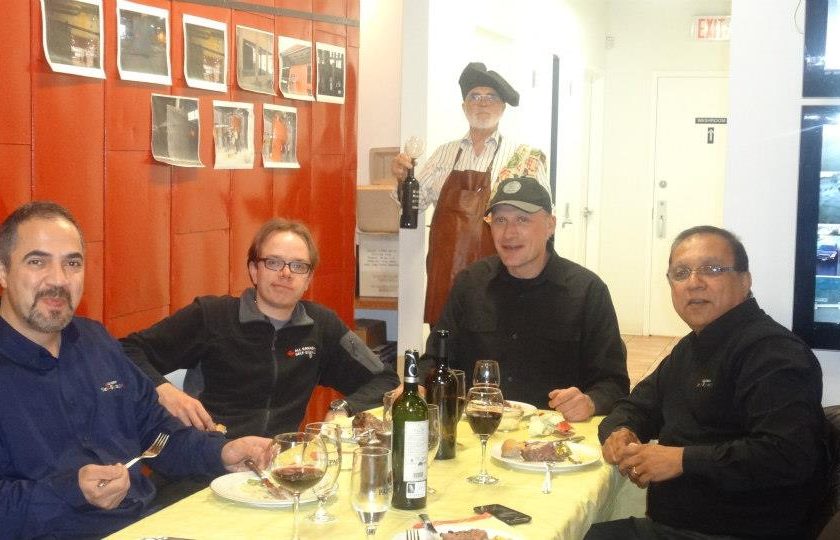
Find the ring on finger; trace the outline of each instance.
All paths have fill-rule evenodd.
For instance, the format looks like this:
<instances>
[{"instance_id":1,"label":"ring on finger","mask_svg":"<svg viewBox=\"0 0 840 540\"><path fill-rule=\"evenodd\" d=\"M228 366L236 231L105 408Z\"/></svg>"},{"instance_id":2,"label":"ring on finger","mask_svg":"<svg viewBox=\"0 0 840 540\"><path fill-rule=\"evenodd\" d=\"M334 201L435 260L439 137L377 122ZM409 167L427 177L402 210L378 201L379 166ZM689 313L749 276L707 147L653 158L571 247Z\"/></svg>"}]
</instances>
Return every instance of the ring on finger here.
<instances>
[{"instance_id":1,"label":"ring on finger","mask_svg":"<svg viewBox=\"0 0 840 540\"><path fill-rule=\"evenodd\" d=\"M631 475L634 477L638 477L638 473L635 466L634 465L631 469Z\"/></svg>"}]
</instances>

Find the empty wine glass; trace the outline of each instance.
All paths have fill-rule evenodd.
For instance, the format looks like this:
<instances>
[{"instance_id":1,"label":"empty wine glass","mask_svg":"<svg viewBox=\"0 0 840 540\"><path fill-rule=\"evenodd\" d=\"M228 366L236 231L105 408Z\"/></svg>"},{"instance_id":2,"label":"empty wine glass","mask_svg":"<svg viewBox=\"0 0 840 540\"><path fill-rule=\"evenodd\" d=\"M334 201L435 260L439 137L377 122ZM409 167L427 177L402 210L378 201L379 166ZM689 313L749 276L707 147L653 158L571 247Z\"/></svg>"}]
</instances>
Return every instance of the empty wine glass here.
<instances>
[{"instance_id":1,"label":"empty wine glass","mask_svg":"<svg viewBox=\"0 0 840 540\"><path fill-rule=\"evenodd\" d=\"M410 136L406 141L404 147L404 151L407 156L412 159L412 162L422 155L424 151L425 147L425 143L423 139L417 136Z\"/></svg>"},{"instance_id":2,"label":"empty wine glass","mask_svg":"<svg viewBox=\"0 0 840 540\"><path fill-rule=\"evenodd\" d=\"M319 501L317 510L308 516L308 520L319 524L331 522L337 519L326 508L327 500L337 491L337 482L341 467L341 427L335 423L315 422L305 425L305 432L320 435L323 439L328 457L327 467L323 479L312 489Z\"/></svg>"},{"instance_id":3,"label":"empty wine glass","mask_svg":"<svg viewBox=\"0 0 840 540\"><path fill-rule=\"evenodd\" d=\"M486 448L488 439L496 430L501 420L504 407L504 399L500 389L488 386L477 386L469 389L467 396L466 413L468 421L474 433L480 437L482 451L481 458L481 468L479 474L466 478L469 482L477 484L495 484L499 479L487 473L486 466Z\"/></svg>"},{"instance_id":4,"label":"empty wine glass","mask_svg":"<svg viewBox=\"0 0 840 540\"><path fill-rule=\"evenodd\" d=\"M458 369L450 369L457 382L457 392L458 398L457 415L459 422L461 418L463 418L466 402L466 393L467 389L466 386L465 371Z\"/></svg>"},{"instance_id":5,"label":"empty wine glass","mask_svg":"<svg viewBox=\"0 0 840 540\"><path fill-rule=\"evenodd\" d=\"M271 474L274 480L293 495L293 527L292 540L299 540L299 508L300 496L302 492L317 485L325 474L327 468L328 454L321 435L303 432L292 432L278 435L274 437L273 441L271 465Z\"/></svg>"},{"instance_id":6,"label":"empty wine glass","mask_svg":"<svg viewBox=\"0 0 840 540\"><path fill-rule=\"evenodd\" d=\"M428 485L428 473L435 458L440 443L441 435L441 425L439 406L432 404L428 404L428 447L427 470L427 491L432 494L436 493L435 489Z\"/></svg>"},{"instance_id":7,"label":"empty wine glass","mask_svg":"<svg viewBox=\"0 0 840 540\"><path fill-rule=\"evenodd\" d=\"M494 360L476 360L473 375L473 386L483 386L500 387L500 371L498 362Z\"/></svg>"},{"instance_id":8,"label":"empty wine glass","mask_svg":"<svg viewBox=\"0 0 840 540\"><path fill-rule=\"evenodd\" d=\"M391 449L375 446L369 446L356 449L353 454L350 494L351 504L365 528L366 539L370 540L374 537L378 525L390 507L393 488L391 453Z\"/></svg>"}]
</instances>

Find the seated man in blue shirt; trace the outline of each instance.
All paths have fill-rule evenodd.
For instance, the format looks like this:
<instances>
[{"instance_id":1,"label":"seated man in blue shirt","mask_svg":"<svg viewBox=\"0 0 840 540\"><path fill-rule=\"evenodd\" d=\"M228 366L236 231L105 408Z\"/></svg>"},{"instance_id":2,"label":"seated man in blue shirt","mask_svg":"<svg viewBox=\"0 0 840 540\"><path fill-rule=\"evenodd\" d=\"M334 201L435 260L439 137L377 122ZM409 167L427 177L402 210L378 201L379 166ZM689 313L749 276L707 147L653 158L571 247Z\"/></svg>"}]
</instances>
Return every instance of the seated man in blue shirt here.
<instances>
[{"instance_id":1,"label":"seated man in blue shirt","mask_svg":"<svg viewBox=\"0 0 840 540\"><path fill-rule=\"evenodd\" d=\"M170 434L169 441L158 457L147 462L156 470L169 476L220 475L228 471L244 470L243 461L248 457L265 466L270 440L254 436L231 441L186 427L159 405L153 384L125 356L119 343L97 322L73 315L83 293L85 248L80 227L66 209L51 202L33 202L16 209L0 226L0 286L4 290L0 304L0 507L0 539L100 537L128 525L148 511L156 489L137 467L128 470L121 464L140 454L161 432Z\"/></svg>"}]
</instances>

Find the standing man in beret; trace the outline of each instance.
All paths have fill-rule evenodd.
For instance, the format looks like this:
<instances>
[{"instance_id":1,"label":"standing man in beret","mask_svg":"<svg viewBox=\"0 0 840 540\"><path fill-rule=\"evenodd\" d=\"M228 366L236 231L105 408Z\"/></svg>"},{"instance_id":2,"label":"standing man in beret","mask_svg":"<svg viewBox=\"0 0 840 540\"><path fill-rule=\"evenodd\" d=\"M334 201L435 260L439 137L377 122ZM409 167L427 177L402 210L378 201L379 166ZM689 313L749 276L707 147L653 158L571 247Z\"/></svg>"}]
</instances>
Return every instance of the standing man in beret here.
<instances>
[{"instance_id":1,"label":"standing man in beret","mask_svg":"<svg viewBox=\"0 0 840 540\"><path fill-rule=\"evenodd\" d=\"M506 178L518 176L534 177L548 189L546 158L543 152L527 145L519 144L500 134L498 126L507 104L518 106L520 96L502 76L478 62L472 62L465 67L459 79L463 102L462 107L469 124L469 131L463 137L440 146L420 168L417 177L420 183L420 206L423 210L430 204L436 204L431 224L426 268L427 282L424 321L432 325L439 319L456 274L472 262L495 253L489 229L482 219L492 190L498 182ZM392 161L392 171L397 178L404 179L412 162L406 154L400 154Z\"/></svg>"}]
</instances>

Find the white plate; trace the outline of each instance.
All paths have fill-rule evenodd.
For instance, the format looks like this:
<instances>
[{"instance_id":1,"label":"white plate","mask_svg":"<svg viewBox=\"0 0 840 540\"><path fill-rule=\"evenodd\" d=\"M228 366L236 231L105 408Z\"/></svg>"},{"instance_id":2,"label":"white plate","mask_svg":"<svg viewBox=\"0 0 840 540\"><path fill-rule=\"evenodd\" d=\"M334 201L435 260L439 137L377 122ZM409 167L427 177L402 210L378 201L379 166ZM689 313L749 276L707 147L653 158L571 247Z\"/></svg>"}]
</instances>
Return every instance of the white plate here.
<instances>
[{"instance_id":1,"label":"white plate","mask_svg":"<svg viewBox=\"0 0 840 540\"><path fill-rule=\"evenodd\" d=\"M474 524L452 525L445 525L435 526L439 533L464 531L474 529L480 529L485 531L491 540L501 539L508 540L525 540L522 536L511 532L483 527L480 523ZM431 540L431 535L424 529L419 529L419 540ZM406 537L405 532L399 532L392 537L392 540L405 540Z\"/></svg>"},{"instance_id":2,"label":"white plate","mask_svg":"<svg viewBox=\"0 0 840 540\"><path fill-rule=\"evenodd\" d=\"M252 472L235 472L218 477L211 482L210 489L219 496L229 500L254 506L272 508L292 506L293 502L290 495L288 499L280 500L275 498L268 493L265 487L257 483L249 482L249 480L258 480ZM318 500L312 491L306 491L301 494L301 503L306 503Z\"/></svg>"},{"instance_id":3,"label":"white plate","mask_svg":"<svg viewBox=\"0 0 840 540\"><path fill-rule=\"evenodd\" d=\"M568 442L566 443L571 450L573 456L581 463L577 464L566 461L554 463L552 468L554 472L562 472L577 469L598 462L601 456L600 450L587 445L576 443ZM527 462L519 458L510 458L502 457L501 452L502 443L497 443L491 447L491 456L494 460L517 469L540 472L545 472L545 462L541 461Z\"/></svg>"},{"instance_id":4,"label":"white plate","mask_svg":"<svg viewBox=\"0 0 840 540\"><path fill-rule=\"evenodd\" d=\"M519 402L518 401L506 400L509 404L517 406L522 409L524 413L522 418L525 419L532 415L536 412L537 408L529 403Z\"/></svg>"}]
</instances>

